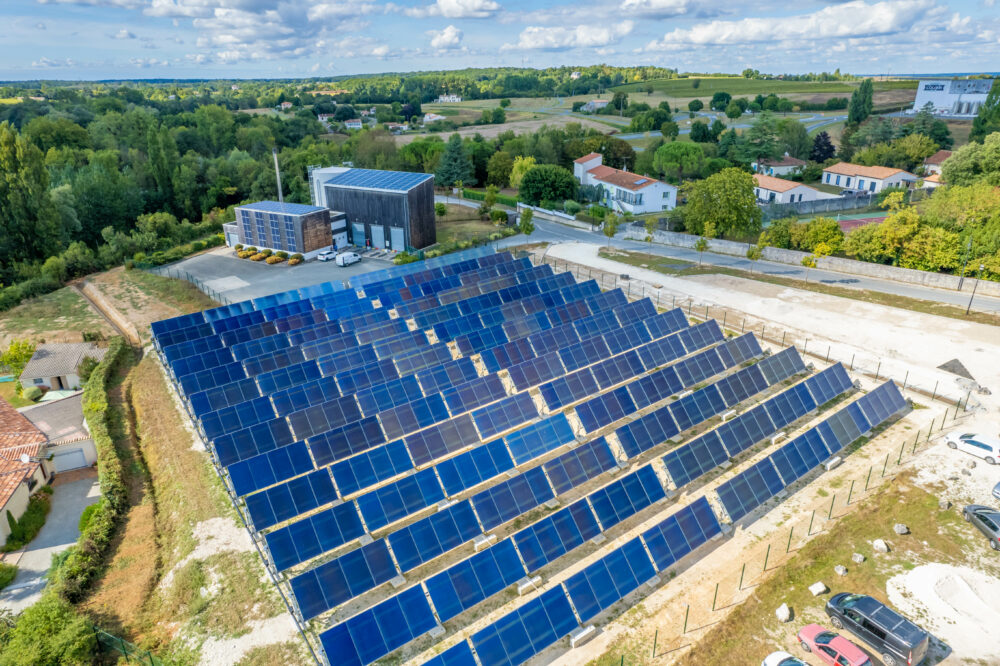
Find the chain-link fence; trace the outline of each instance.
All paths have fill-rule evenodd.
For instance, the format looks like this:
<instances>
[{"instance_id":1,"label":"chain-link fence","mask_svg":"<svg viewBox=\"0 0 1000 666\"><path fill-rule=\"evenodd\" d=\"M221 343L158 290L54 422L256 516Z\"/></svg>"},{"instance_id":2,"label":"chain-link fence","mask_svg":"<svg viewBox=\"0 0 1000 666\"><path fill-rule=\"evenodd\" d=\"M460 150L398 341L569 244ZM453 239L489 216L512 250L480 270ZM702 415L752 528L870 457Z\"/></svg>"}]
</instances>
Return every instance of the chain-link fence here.
<instances>
[{"instance_id":1,"label":"chain-link fence","mask_svg":"<svg viewBox=\"0 0 1000 666\"><path fill-rule=\"evenodd\" d=\"M186 280L192 284L205 294L217 302L223 305L231 304L232 300L210 287L203 281L189 273L188 271L174 267L157 267L159 268L143 269L153 274L166 277Z\"/></svg>"},{"instance_id":2,"label":"chain-link fence","mask_svg":"<svg viewBox=\"0 0 1000 666\"><path fill-rule=\"evenodd\" d=\"M141 649L132 643L104 631L95 626L93 629L99 650L104 653L117 653L129 663L143 664L147 666L160 666L164 663L148 650Z\"/></svg>"}]
</instances>

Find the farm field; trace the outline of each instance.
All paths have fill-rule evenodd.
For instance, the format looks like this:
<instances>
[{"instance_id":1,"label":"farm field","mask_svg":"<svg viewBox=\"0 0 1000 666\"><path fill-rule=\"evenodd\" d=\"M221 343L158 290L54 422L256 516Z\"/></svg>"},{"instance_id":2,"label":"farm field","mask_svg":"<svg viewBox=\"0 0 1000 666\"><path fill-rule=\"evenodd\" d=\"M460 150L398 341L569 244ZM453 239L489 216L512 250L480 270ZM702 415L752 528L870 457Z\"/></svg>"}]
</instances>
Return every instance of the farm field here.
<instances>
[{"instance_id":1,"label":"farm field","mask_svg":"<svg viewBox=\"0 0 1000 666\"><path fill-rule=\"evenodd\" d=\"M652 84L655 92L678 98L711 97L715 92L724 91L734 95L778 94L797 93L801 94L820 93L851 93L856 87L856 83L835 81L825 82L748 79L740 77L707 77L705 78L665 79L648 82L631 83L616 87L614 91L633 93L644 92L647 86ZM917 81L902 80L898 81L876 81L873 86L876 92L888 90L905 89L916 89ZM692 86L695 80L700 81L698 89Z\"/></svg>"}]
</instances>

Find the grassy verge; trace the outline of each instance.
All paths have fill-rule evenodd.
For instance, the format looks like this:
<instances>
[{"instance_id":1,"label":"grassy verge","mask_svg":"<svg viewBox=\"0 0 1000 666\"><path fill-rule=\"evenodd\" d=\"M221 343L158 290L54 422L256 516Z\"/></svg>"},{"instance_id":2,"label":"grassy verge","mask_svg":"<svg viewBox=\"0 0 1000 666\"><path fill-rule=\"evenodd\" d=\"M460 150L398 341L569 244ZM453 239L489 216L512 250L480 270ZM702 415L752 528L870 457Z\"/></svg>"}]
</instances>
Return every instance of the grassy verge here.
<instances>
[{"instance_id":1,"label":"grassy verge","mask_svg":"<svg viewBox=\"0 0 1000 666\"><path fill-rule=\"evenodd\" d=\"M91 308L85 299L70 287L64 287L51 293L30 299L0 315L0 337L29 336L37 338L39 342L78 341L82 339L81 332L96 332L106 336L113 335L114 331L98 312Z\"/></svg>"},{"instance_id":2,"label":"grassy verge","mask_svg":"<svg viewBox=\"0 0 1000 666\"><path fill-rule=\"evenodd\" d=\"M1 562L0 563L0 590L2 590L12 582L16 576L18 570L17 566Z\"/></svg>"},{"instance_id":3,"label":"grassy verge","mask_svg":"<svg viewBox=\"0 0 1000 666\"><path fill-rule=\"evenodd\" d=\"M609 251L602 249L599 253L601 257L679 277L716 274L727 275L866 302L965 321L998 326L1000 321L997 315L985 312L971 312L968 316L960 307L880 292L832 285L820 282L808 281L725 267L711 266L701 266L683 260L636 252Z\"/></svg>"},{"instance_id":4,"label":"grassy verge","mask_svg":"<svg viewBox=\"0 0 1000 666\"><path fill-rule=\"evenodd\" d=\"M36 403L17 394L15 390L16 382L2 382L0 385L0 398L4 399L16 409L32 405Z\"/></svg>"},{"instance_id":5,"label":"grassy verge","mask_svg":"<svg viewBox=\"0 0 1000 666\"><path fill-rule=\"evenodd\" d=\"M44 525L48 513L50 509L52 488L48 486L44 486L30 497L27 508L20 518L15 520L8 511L6 518L11 527L11 532L2 550L8 552L19 550L32 541Z\"/></svg>"}]
</instances>

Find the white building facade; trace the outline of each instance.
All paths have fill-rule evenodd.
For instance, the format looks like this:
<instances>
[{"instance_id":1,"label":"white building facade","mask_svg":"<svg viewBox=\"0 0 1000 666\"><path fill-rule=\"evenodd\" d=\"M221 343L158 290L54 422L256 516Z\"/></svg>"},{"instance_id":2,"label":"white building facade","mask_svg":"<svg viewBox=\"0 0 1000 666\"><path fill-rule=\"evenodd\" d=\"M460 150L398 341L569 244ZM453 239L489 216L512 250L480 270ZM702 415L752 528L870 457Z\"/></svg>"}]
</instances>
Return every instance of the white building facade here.
<instances>
[{"instance_id":1,"label":"white building facade","mask_svg":"<svg viewBox=\"0 0 1000 666\"><path fill-rule=\"evenodd\" d=\"M901 169L881 166L863 166L844 162L840 162L825 168L823 172L822 183L836 187L860 192L877 193L885 189L895 187L911 187L917 180L917 176Z\"/></svg>"},{"instance_id":2,"label":"white building facade","mask_svg":"<svg viewBox=\"0 0 1000 666\"><path fill-rule=\"evenodd\" d=\"M793 203L831 198L835 198L835 195L825 193L800 183L762 174L755 174L755 195L759 203Z\"/></svg>"},{"instance_id":3,"label":"white building facade","mask_svg":"<svg viewBox=\"0 0 1000 666\"><path fill-rule=\"evenodd\" d=\"M581 185L597 186L601 191L600 203L618 213L629 213L635 215L670 210L677 206L677 187L652 178L602 165L602 155L598 153L591 153L574 161L574 175Z\"/></svg>"},{"instance_id":4,"label":"white building facade","mask_svg":"<svg viewBox=\"0 0 1000 666\"><path fill-rule=\"evenodd\" d=\"M934 114L947 116L972 118L976 116L980 108L985 102L988 94L994 83L995 79L932 79L919 81L915 101L910 113L919 112L925 105L930 104Z\"/></svg>"}]
</instances>

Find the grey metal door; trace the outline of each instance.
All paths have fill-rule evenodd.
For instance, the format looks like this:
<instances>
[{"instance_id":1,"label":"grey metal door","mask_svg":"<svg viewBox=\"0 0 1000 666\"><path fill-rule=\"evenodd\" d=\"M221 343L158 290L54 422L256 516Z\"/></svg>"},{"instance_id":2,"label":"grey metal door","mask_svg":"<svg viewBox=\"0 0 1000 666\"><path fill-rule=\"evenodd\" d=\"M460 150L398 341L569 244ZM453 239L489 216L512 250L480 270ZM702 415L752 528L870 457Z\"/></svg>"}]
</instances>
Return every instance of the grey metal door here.
<instances>
[{"instance_id":1,"label":"grey metal door","mask_svg":"<svg viewBox=\"0 0 1000 666\"><path fill-rule=\"evenodd\" d=\"M73 449L61 452L55 454L52 460L55 472L63 472L88 466L84 453L82 449Z\"/></svg>"},{"instance_id":2,"label":"grey metal door","mask_svg":"<svg viewBox=\"0 0 1000 666\"><path fill-rule=\"evenodd\" d=\"M400 227L390 227L390 236L392 249L396 251L401 251L405 250L404 230Z\"/></svg>"},{"instance_id":3,"label":"grey metal door","mask_svg":"<svg viewBox=\"0 0 1000 666\"><path fill-rule=\"evenodd\" d=\"M365 245L365 231L364 224L352 223L352 243L357 246L364 247Z\"/></svg>"},{"instance_id":4,"label":"grey metal door","mask_svg":"<svg viewBox=\"0 0 1000 666\"><path fill-rule=\"evenodd\" d=\"M371 230L372 246L378 248L385 248L385 241L384 228L379 225L372 225Z\"/></svg>"}]
</instances>

